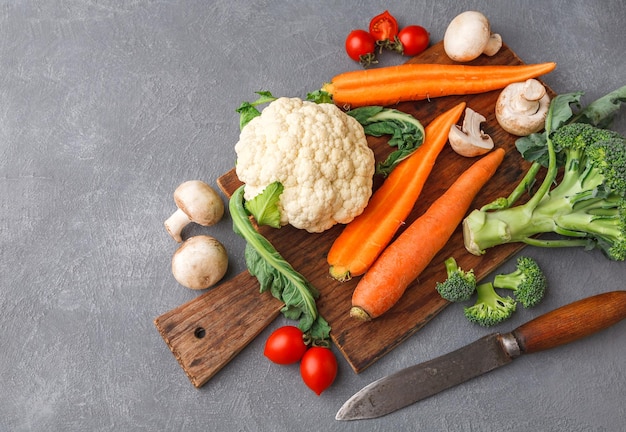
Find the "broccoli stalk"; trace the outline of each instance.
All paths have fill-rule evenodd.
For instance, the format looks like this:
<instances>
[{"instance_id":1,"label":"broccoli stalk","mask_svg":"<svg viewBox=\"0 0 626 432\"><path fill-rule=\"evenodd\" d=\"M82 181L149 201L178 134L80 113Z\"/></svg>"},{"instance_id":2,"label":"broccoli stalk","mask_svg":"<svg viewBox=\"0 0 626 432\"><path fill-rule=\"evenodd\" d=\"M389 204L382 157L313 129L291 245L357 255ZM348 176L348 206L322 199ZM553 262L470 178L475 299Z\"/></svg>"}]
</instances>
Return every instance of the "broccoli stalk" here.
<instances>
[{"instance_id":1,"label":"broccoli stalk","mask_svg":"<svg viewBox=\"0 0 626 432\"><path fill-rule=\"evenodd\" d=\"M477 298L474 305L464 308L465 317L471 322L486 327L494 326L511 317L516 309L516 301L512 298L508 296L502 297L496 292L491 281L477 285L476 289L477 293Z\"/></svg>"},{"instance_id":2,"label":"broccoli stalk","mask_svg":"<svg viewBox=\"0 0 626 432\"><path fill-rule=\"evenodd\" d=\"M488 248L505 243L520 242L541 247L556 247L583 246L589 249L600 248L609 259L623 261L626 257L626 139L618 133L583 123L569 123L552 130L550 110L546 123L548 166L546 176L536 192L525 204L509 207L505 198L470 213L463 223L464 240L467 251L480 256ZM536 236L544 233L556 233L561 237L553 239L537 239ZM564 160L563 178L558 182L559 160ZM526 175L523 181L526 186L531 181ZM558 95L550 106L558 105Z\"/></svg>"},{"instance_id":3,"label":"broccoli stalk","mask_svg":"<svg viewBox=\"0 0 626 432\"><path fill-rule=\"evenodd\" d=\"M476 277L472 269L467 271L460 268L454 258L450 257L444 261L445 266L447 273L447 279L443 282L436 282L436 289L443 298L451 302L459 302L469 300L476 289Z\"/></svg>"},{"instance_id":4,"label":"broccoli stalk","mask_svg":"<svg viewBox=\"0 0 626 432\"><path fill-rule=\"evenodd\" d=\"M493 287L513 290L515 298L526 308L535 306L543 299L547 286L547 281L544 273L535 260L529 257L519 257L517 261L517 267L513 272L506 274L501 274L494 276Z\"/></svg>"}]
</instances>

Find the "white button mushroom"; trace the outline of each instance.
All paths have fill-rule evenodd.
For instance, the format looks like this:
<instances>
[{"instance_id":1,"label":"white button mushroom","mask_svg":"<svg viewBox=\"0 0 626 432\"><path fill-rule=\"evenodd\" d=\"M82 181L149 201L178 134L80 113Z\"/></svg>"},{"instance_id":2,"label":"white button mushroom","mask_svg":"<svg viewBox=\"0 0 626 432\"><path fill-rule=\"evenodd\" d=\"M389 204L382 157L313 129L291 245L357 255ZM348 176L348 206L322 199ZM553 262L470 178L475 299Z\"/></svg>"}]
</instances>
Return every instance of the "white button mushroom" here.
<instances>
[{"instance_id":1,"label":"white button mushroom","mask_svg":"<svg viewBox=\"0 0 626 432\"><path fill-rule=\"evenodd\" d=\"M489 21L484 14L477 11L466 11L455 17L449 24L444 35L444 51L452 60L460 62L467 62L475 59L484 53L489 56L495 55L500 49L502 45L502 39L500 35L492 33Z\"/></svg>"},{"instance_id":2,"label":"white button mushroom","mask_svg":"<svg viewBox=\"0 0 626 432\"><path fill-rule=\"evenodd\" d=\"M462 156L469 157L479 156L488 152L494 147L494 143L491 137L483 132L480 125L487 119L467 106L463 122L461 129L456 125L451 126L448 138L451 146L455 152Z\"/></svg>"},{"instance_id":3,"label":"white button mushroom","mask_svg":"<svg viewBox=\"0 0 626 432\"><path fill-rule=\"evenodd\" d=\"M185 240L173 255L171 266L173 275L177 282L188 288L196 290L205 289L214 285L222 279L226 272L228 265L228 255L223 245L213 237L205 235L198 235Z\"/></svg>"},{"instance_id":4,"label":"white button mushroom","mask_svg":"<svg viewBox=\"0 0 626 432\"><path fill-rule=\"evenodd\" d=\"M503 129L512 134L518 136L525 136L539 131L543 129L545 125L545 121L550 103L550 98L543 84L535 79L530 79L524 82L514 83L509 85L503 89L498 98L495 109L496 119Z\"/></svg>"},{"instance_id":5,"label":"white button mushroom","mask_svg":"<svg viewBox=\"0 0 626 432\"><path fill-rule=\"evenodd\" d=\"M222 200L216 191L207 184L198 180L192 180L182 183L174 192L174 199L178 208L164 223L169 234L178 242L182 242L181 232L185 226L192 222L205 226L209 226L218 222L222 217L224 213L224 205Z\"/></svg>"}]
</instances>

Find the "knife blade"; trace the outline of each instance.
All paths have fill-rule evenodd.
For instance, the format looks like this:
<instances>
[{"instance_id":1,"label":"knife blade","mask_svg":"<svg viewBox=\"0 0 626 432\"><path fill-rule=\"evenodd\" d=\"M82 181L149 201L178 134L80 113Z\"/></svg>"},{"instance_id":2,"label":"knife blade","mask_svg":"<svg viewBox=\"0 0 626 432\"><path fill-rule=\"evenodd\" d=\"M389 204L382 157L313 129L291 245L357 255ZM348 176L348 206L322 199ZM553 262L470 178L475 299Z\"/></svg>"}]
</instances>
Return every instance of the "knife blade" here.
<instances>
[{"instance_id":1,"label":"knife blade","mask_svg":"<svg viewBox=\"0 0 626 432\"><path fill-rule=\"evenodd\" d=\"M613 291L582 299L559 308L538 317L518 327L510 333L493 333L454 351L431 360L404 369L391 375L379 379L363 388L346 401L336 414L336 420L352 420L376 418L393 412L500 367L508 364L521 355L538 352L566 344L590 335L613 325L626 318L626 291Z\"/></svg>"}]
</instances>

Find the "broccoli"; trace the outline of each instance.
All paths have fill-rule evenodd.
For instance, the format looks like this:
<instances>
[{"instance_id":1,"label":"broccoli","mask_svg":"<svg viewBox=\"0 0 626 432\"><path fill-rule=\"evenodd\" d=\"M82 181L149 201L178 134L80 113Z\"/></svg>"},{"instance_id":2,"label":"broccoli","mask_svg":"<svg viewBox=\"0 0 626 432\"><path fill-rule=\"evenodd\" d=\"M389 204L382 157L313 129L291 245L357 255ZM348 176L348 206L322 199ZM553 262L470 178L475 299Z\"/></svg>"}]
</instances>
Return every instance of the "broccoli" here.
<instances>
[{"instance_id":1,"label":"broccoli","mask_svg":"<svg viewBox=\"0 0 626 432\"><path fill-rule=\"evenodd\" d=\"M547 281L544 273L535 260L529 257L522 256L518 258L516 268L513 272L506 274L499 274L494 277L493 284L495 288L510 289L514 291L514 295L517 301L521 303L525 308L536 306L543 298L547 287Z\"/></svg>"},{"instance_id":2,"label":"broccoli","mask_svg":"<svg viewBox=\"0 0 626 432\"><path fill-rule=\"evenodd\" d=\"M476 289L476 278L473 270L466 271L458 267L456 260L452 256L444 261L447 273L447 279L443 282L436 282L436 289L443 298L451 302L457 302L469 300Z\"/></svg>"},{"instance_id":3,"label":"broccoli","mask_svg":"<svg viewBox=\"0 0 626 432\"><path fill-rule=\"evenodd\" d=\"M476 287L477 297L475 304L464 308L465 317L471 322L486 327L493 326L511 317L516 309L516 301L512 298L508 296L504 297L500 296L495 290L491 282L481 283Z\"/></svg>"},{"instance_id":4,"label":"broccoli","mask_svg":"<svg viewBox=\"0 0 626 432\"><path fill-rule=\"evenodd\" d=\"M626 138L615 132L584 123L569 123L552 130L550 126L553 112L549 112L546 122L546 139L549 161L546 176L536 191L526 203L514 206L486 206L479 210L472 211L462 223L466 250L480 256L488 248L505 243L520 242L541 247L555 247L582 246L588 249L599 248L609 259L620 261L626 260ZM556 233L558 238L538 239L537 234ZM563 163L563 175L560 181L557 175L559 163ZM529 185L527 175L523 181Z\"/></svg>"}]
</instances>

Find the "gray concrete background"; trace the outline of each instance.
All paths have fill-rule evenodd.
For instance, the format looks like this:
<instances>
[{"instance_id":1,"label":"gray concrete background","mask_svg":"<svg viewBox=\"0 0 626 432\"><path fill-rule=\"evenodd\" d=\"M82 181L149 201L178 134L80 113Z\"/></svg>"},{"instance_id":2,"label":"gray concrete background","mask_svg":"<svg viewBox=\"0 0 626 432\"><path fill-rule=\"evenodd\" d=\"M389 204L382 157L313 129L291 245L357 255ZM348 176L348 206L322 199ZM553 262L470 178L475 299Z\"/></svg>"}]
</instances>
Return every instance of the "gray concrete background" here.
<instances>
[{"instance_id":1,"label":"gray concrete background","mask_svg":"<svg viewBox=\"0 0 626 432\"><path fill-rule=\"evenodd\" d=\"M619 431L626 420L626 322L581 342L519 359L512 365L386 417L365 422L336 423L334 413L350 395L374 379L455 349L488 332L467 324L459 308L450 307L400 347L358 376L341 357L336 384L319 398L301 384L297 368L272 365L262 355L263 344L272 329L287 322L280 318L202 389L193 388L152 324L155 317L199 295L176 284L169 270L170 260L176 246L161 224L174 209L171 193L180 182L197 178L212 183L234 165L238 126L235 108L258 90L271 90L275 95L304 96L335 74L358 67L343 54L344 37L352 29L366 26L370 18L388 8L404 26L415 22L428 28L434 41L440 40L449 21L459 12L474 8L486 13L507 44L526 62L556 61L559 68L544 79L556 92L585 91L588 102L626 83L626 5L623 0L587 1L357 1L143 1L18 0L1 2L0 13L0 311L0 431L402 431ZM522 310L496 330L507 331L541 313L591 294L623 288L626 266L582 250L547 251L530 248L525 251L547 265L551 288L546 300L534 310ZM230 253L229 279L244 270L243 241L231 231L229 216L213 228L191 227L185 235L205 233L219 237ZM626 134L626 108L615 128ZM384 56L383 64L400 63L400 58ZM509 260L500 270L510 270L514 263Z\"/></svg>"}]
</instances>

